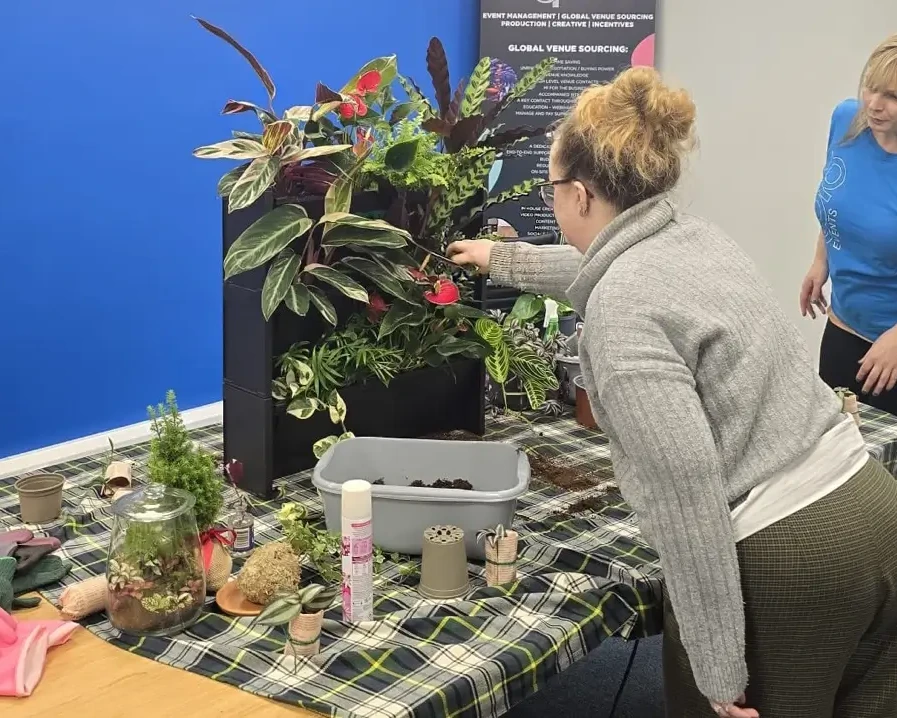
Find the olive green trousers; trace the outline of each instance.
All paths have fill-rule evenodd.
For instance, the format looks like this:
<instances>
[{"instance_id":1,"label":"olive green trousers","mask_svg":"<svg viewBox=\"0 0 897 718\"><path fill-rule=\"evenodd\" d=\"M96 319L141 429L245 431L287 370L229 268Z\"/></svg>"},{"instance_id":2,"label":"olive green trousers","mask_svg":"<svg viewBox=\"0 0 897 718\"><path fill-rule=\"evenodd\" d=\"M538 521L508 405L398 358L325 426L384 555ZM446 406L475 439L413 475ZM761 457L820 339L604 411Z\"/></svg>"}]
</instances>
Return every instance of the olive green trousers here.
<instances>
[{"instance_id":1,"label":"olive green trousers","mask_svg":"<svg viewBox=\"0 0 897 718\"><path fill-rule=\"evenodd\" d=\"M808 507L740 542L737 546L746 614L746 657L749 673L746 705L759 711L761 718L897 718L897 480L872 459L860 472L837 490ZM665 606L663 659L667 718L714 718L714 712L697 689L669 601Z\"/></svg>"}]
</instances>

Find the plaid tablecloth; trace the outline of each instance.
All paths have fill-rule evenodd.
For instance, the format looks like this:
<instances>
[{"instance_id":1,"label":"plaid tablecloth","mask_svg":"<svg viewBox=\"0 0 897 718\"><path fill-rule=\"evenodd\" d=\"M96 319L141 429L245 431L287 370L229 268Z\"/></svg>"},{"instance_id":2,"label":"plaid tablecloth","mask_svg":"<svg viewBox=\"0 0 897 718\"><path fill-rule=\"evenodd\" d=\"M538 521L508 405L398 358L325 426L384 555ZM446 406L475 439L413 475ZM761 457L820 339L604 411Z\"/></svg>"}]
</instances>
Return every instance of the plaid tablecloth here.
<instances>
[{"instance_id":1,"label":"plaid tablecloth","mask_svg":"<svg viewBox=\"0 0 897 718\"><path fill-rule=\"evenodd\" d=\"M640 540L631 511L614 489L606 440L599 434L581 429L570 418L545 418L531 427L505 418L491 421L490 438L538 448L544 456L563 455L565 464L589 468L595 487L572 495L550 485L534 485L519 503L515 527L521 535L519 582L509 589L485 587L483 565L470 564L471 590L462 600L441 603L423 599L416 590L419 560L386 561L375 585L376 621L359 627L341 623L341 608L326 614L320 656L297 663L283 656L285 629L251 626L251 620L223 616L210 597L201 621L175 638L136 638L119 633L101 613L84 623L89 630L110 643L143 656L240 687L246 691L334 716L361 718L472 716L498 716L537 691L546 681L594 649L608 636L639 637L660 632L662 581L656 554ZM75 565L67 584L103 572L112 519L108 503L97 499L87 488L101 476L102 455L49 468L66 476L64 517L54 525L41 528L63 539L62 554ZM321 515L321 504L307 474L279 482L281 499L254 505L258 541L265 542L281 537L275 513L283 501L302 501L314 515ZM0 480L0 526L16 525L18 508L13 479ZM567 505L591 494L602 496L600 507L586 516L560 516ZM148 446L144 443L119 452L136 462L134 475L140 480ZM220 452L220 426L193 433L197 440ZM44 592L51 602L57 599L62 587Z\"/></svg>"},{"instance_id":2,"label":"plaid tablecloth","mask_svg":"<svg viewBox=\"0 0 897 718\"><path fill-rule=\"evenodd\" d=\"M132 638L113 629L103 614L84 622L88 629L110 643L152 659L240 687L247 691L330 715L356 718L498 716L537 691L553 675L561 672L612 635L630 638L655 634L661 631L662 578L656 554L640 540L632 512L615 490L606 439L598 433L585 431L568 418L540 419L532 428L506 418L491 421L490 438L533 447L545 456L562 456L566 465L588 467L595 487L572 495L549 485L534 485L519 503L516 527L522 536L518 584L509 590L485 587L482 565L471 564L471 591L463 600L441 603L424 600L416 591L418 560L404 559L386 562L376 583L376 621L363 627L343 625L339 608L326 614L321 654L296 666L283 656L284 630L253 627L250 620L223 616L210 598L203 618L188 631L173 638ZM64 539L62 554L75 565L67 584L103 572L111 522L108 502L97 500L87 488L101 475L102 455L49 468L67 476L63 519L43 529ZM275 514L283 501L301 501L319 516L322 506L306 474L279 482L282 498L254 506L259 542L273 540L281 536ZM862 407L862 431L872 453L897 475L897 417ZM18 507L13 478L0 480L0 527L16 526ZM563 516L565 507L592 494L601 497L600 508L586 516ZM221 432L218 426L194 432L194 438L220 452ZM139 480L148 447L143 443L120 452L136 462L135 475ZM49 600L57 599L62 587L45 592Z\"/></svg>"}]
</instances>

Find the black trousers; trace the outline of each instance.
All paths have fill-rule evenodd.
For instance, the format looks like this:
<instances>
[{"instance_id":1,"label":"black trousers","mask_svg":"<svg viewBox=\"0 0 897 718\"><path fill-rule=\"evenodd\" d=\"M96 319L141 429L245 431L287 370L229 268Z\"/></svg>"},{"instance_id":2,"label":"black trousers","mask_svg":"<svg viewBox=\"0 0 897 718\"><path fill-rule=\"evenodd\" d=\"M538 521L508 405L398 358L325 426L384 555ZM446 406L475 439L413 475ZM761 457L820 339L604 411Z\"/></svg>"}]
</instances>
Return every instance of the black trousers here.
<instances>
[{"instance_id":1,"label":"black trousers","mask_svg":"<svg viewBox=\"0 0 897 718\"><path fill-rule=\"evenodd\" d=\"M821 344L819 373L823 380L833 388L846 388L856 393L861 402L890 413L897 415L897 387L878 396L861 393L862 385L856 378L862 357L867 353L871 345L865 340L836 326L831 322L827 322Z\"/></svg>"}]
</instances>

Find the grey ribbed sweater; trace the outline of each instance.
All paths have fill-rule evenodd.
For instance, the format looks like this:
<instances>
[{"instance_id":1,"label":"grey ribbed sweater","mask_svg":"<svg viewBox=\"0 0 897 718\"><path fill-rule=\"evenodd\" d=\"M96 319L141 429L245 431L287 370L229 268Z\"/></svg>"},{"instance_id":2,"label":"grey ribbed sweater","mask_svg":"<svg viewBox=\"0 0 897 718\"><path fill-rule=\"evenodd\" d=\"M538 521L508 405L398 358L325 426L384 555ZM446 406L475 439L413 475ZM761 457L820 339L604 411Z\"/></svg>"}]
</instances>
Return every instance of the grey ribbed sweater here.
<instances>
[{"instance_id":1,"label":"grey ribbed sweater","mask_svg":"<svg viewBox=\"0 0 897 718\"><path fill-rule=\"evenodd\" d=\"M584 256L570 246L544 248L514 242L494 246L490 274L497 283L558 297L566 296L585 322L579 351L585 383L597 422L608 435L615 472L622 494L638 514L640 529L660 555L669 595L699 689L712 701L733 701L746 687L744 610L736 550L729 505L763 480L803 455L839 418L840 405L835 395L818 377L804 343L747 256L730 238L705 220L679 213L667 195L650 199L620 215L600 233Z\"/></svg>"}]
</instances>

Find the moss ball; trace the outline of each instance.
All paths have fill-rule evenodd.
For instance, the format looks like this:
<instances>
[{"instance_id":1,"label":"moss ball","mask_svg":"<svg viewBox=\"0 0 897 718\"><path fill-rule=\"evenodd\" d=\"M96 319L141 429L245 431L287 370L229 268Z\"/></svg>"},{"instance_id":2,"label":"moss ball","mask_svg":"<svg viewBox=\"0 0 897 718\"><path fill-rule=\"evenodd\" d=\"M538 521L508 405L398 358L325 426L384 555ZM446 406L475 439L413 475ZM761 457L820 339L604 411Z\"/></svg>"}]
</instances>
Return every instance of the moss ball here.
<instances>
[{"instance_id":1,"label":"moss ball","mask_svg":"<svg viewBox=\"0 0 897 718\"><path fill-rule=\"evenodd\" d=\"M276 593L283 590L295 590L299 585L301 574L300 559L287 543L275 542L258 547L247 560L237 578L238 587L243 595L248 601L261 605L268 604Z\"/></svg>"}]
</instances>

